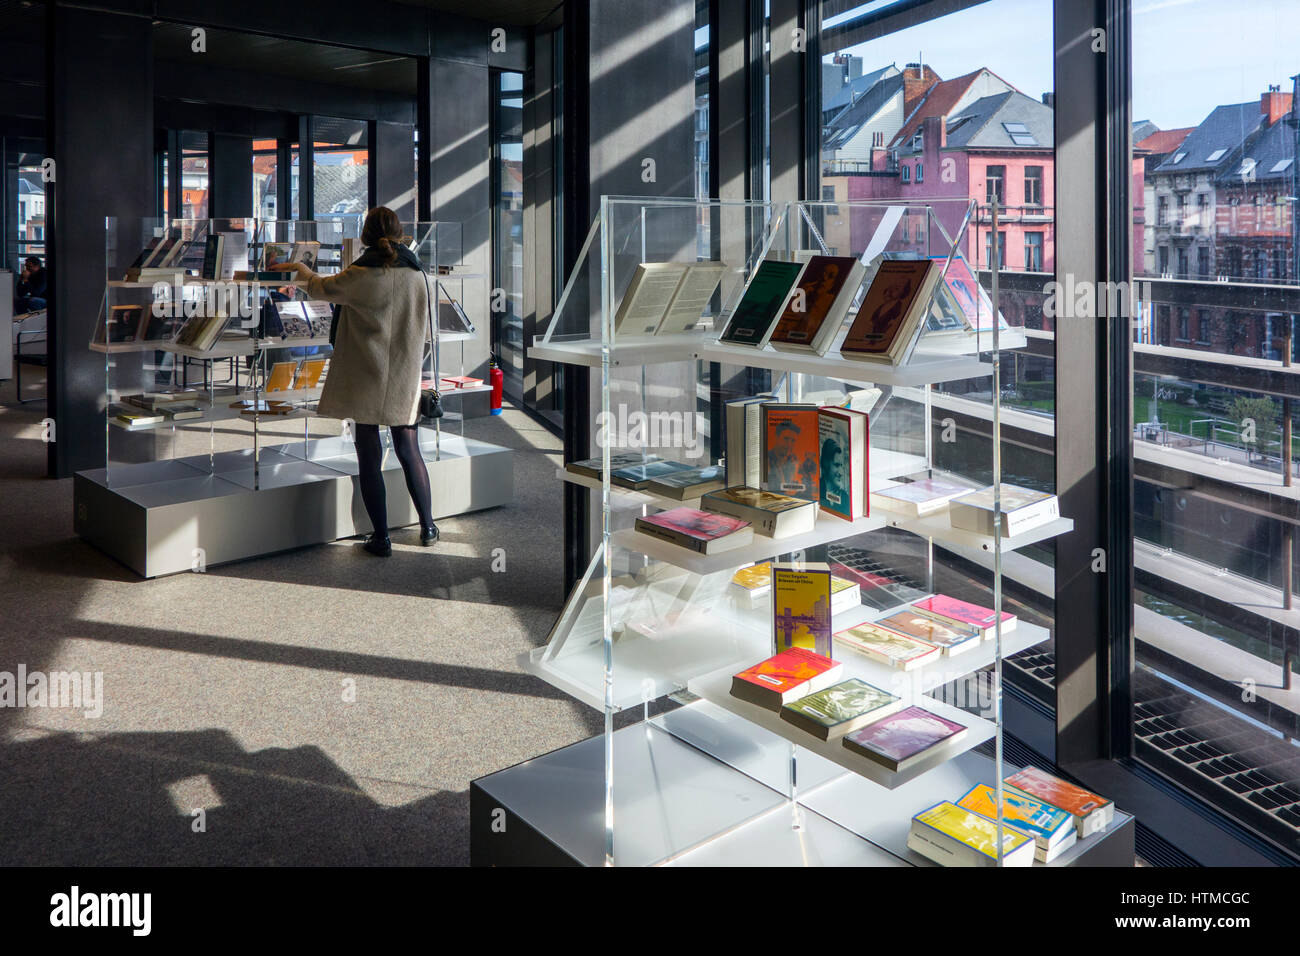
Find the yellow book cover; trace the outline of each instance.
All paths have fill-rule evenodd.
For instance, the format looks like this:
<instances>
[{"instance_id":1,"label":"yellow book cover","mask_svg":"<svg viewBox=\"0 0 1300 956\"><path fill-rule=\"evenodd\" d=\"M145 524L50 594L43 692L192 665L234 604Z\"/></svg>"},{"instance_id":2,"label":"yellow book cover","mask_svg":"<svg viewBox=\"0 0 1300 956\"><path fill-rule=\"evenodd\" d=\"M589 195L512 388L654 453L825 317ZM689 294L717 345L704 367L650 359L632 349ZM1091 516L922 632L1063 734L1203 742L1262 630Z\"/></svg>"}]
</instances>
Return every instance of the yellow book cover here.
<instances>
[{"instance_id":1,"label":"yellow book cover","mask_svg":"<svg viewBox=\"0 0 1300 956\"><path fill-rule=\"evenodd\" d=\"M736 571L733 576L733 583L750 592L769 586L771 582L771 562L763 562Z\"/></svg>"},{"instance_id":2,"label":"yellow book cover","mask_svg":"<svg viewBox=\"0 0 1300 956\"><path fill-rule=\"evenodd\" d=\"M813 562L790 562L772 564L774 653L779 653L792 647L803 647L827 657L832 657L831 607L831 574L828 564Z\"/></svg>"},{"instance_id":3,"label":"yellow book cover","mask_svg":"<svg viewBox=\"0 0 1300 956\"><path fill-rule=\"evenodd\" d=\"M304 360L295 382L295 389L307 389L314 388L319 382L327 363L327 359L310 359Z\"/></svg>"},{"instance_id":4,"label":"yellow book cover","mask_svg":"<svg viewBox=\"0 0 1300 956\"><path fill-rule=\"evenodd\" d=\"M840 577L832 576L831 581L831 590L832 594L837 594L842 592L855 586L855 583Z\"/></svg>"},{"instance_id":5,"label":"yellow book cover","mask_svg":"<svg viewBox=\"0 0 1300 956\"><path fill-rule=\"evenodd\" d=\"M914 819L976 850L986 856L996 859L996 823L980 814L964 809L946 800L916 815ZM1027 836L1004 825L1003 832L1003 856L1019 848L1031 839Z\"/></svg>"},{"instance_id":6,"label":"yellow book cover","mask_svg":"<svg viewBox=\"0 0 1300 956\"><path fill-rule=\"evenodd\" d=\"M268 393L287 390L291 388L295 373L298 367L298 362L294 361L276 362L271 368L264 391Z\"/></svg>"}]
</instances>

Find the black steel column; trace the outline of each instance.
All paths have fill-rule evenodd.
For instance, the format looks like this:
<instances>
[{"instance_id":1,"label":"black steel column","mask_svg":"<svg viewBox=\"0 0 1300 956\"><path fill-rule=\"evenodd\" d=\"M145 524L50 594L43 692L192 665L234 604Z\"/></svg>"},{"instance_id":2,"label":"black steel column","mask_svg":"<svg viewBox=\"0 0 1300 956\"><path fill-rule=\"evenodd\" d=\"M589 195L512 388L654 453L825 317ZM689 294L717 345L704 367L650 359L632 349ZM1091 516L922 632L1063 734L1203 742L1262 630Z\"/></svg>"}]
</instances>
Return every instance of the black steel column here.
<instances>
[{"instance_id":1,"label":"black steel column","mask_svg":"<svg viewBox=\"0 0 1300 956\"><path fill-rule=\"evenodd\" d=\"M419 57L417 65L416 164L416 217L418 221L426 222L433 220L433 153L434 147L432 125L433 60L429 57Z\"/></svg>"},{"instance_id":2,"label":"black steel column","mask_svg":"<svg viewBox=\"0 0 1300 956\"><path fill-rule=\"evenodd\" d=\"M154 215L152 26L150 19L44 4L48 28L47 87L47 149L55 164L55 180L47 185L47 252L50 274L48 415L56 422L56 440L49 444L49 472L57 478L104 464L104 358L88 349L104 294L107 268L124 270L142 246L141 221ZM105 217L117 217L121 224L115 262L106 264Z\"/></svg>"},{"instance_id":3,"label":"black steel column","mask_svg":"<svg viewBox=\"0 0 1300 956\"><path fill-rule=\"evenodd\" d=\"M416 211L416 188L413 161L414 145L412 127L380 121L370 121L368 132L368 141L370 154L369 173L369 205L374 206L383 205L393 209L403 222L414 220Z\"/></svg>"},{"instance_id":4,"label":"black steel column","mask_svg":"<svg viewBox=\"0 0 1300 956\"><path fill-rule=\"evenodd\" d=\"M276 140L277 157L276 172L276 202L275 219L284 220L293 218L292 175L293 149L291 141L281 137Z\"/></svg>"},{"instance_id":5,"label":"black steel column","mask_svg":"<svg viewBox=\"0 0 1300 956\"><path fill-rule=\"evenodd\" d=\"M309 115L301 115L298 122L299 159L298 201L297 218L301 220L315 220L314 185L314 129L313 117Z\"/></svg>"},{"instance_id":6,"label":"black steel column","mask_svg":"<svg viewBox=\"0 0 1300 956\"><path fill-rule=\"evenodd\" d=\"M169 130L167 134L167 161L168 167L167 190L167 216L172 219L181 217L183 206L183 179L182 166L183 162L182 133L176 130Z\"/></svg>"},{"instance_id":7,"label":"black steel column","mask_svg":"<svg viewBox=\"0 0 1300 956\"><path fill-rule=\"evenodd\" d=\"M252 163L253 155L253 141L251 137L214 133L209 138L209 217L216 219L230 219L254 216L253 177Z\"/></svg>"}]
</instances>

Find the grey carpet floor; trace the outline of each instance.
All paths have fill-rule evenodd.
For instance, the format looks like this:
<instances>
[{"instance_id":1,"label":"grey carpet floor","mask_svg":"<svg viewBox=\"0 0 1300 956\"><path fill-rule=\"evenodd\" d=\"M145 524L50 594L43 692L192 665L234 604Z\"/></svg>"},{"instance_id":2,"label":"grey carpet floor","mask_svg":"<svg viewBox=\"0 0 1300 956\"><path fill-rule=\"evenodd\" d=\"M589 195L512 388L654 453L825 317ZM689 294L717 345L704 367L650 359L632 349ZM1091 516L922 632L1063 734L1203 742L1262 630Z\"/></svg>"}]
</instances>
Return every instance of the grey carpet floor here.
<instances>
[{"instance_id":1,"label":"grey carpet floor","mask_svg":"<svg viewBox=\"0 0 1300 956\"><path fill-rule=\"evenodd\" d=\"M467 423L465 434L515 449L515 501L506 507L441 521L442 540L435 550L420 549L413 529L395 533L392 559L372 559L350 540L146 582L73 534L72 481L44 478L46 449L39 436L44 403L18 407L12 381L0 386L0 670L102 672L104 705L98 719L68 709L0 709L0 864L468 864L468 785L472 779L599 732L599 715L521 671L516 656L543 641L561 606L561 489L553 474L561 453L558 440L517 410ZM217 446L238 448L244 440L238 422L223 424ZM496 548L505 551L505 571L491 568ZM43 383L33 375L31 394L42 394Z\"/></svg>"}]
</instances>

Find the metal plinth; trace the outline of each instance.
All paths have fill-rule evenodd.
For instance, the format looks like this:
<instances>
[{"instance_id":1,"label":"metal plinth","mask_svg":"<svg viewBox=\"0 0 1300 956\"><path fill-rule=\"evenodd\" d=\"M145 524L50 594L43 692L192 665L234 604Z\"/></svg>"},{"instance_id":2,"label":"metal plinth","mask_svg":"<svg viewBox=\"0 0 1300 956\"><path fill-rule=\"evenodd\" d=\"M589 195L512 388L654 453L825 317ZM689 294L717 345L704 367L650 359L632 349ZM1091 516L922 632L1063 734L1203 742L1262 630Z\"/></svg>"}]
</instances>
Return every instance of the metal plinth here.
<instances>
[{"instance_id":1,"label":"metal plinth","mask_svg":"<svg viewBox=\"0 0 1300 956\"><path fill-rule=\"evenodd\" d=\"M263 448L255 477L251 451L232 452L78 472L74 480L75 532L146 578L216 565L352 536L372 530L360 496L354 446L335 437ZM421 447L429 470L434 519L505 505L513 499L513 454L510 449L460 437L444 436L436 453L432 434L421 433ZM387 450L383 464L390 525L398 528L419 521L394 452Z\"/></svg>"},{"instance_id":2,"label":"metal plinth","mask_svg":"<svg viewBox=\"0 0 1300 956\"><path fill-rule=\"evenodd\" d=\"M891 792L822 762L800 760L800 799L797 808L782 791L771 786L789 767L789 748L769 754L761 736L742 741L738 727L712 721L707 703L699 702L614 733L614 861L616 865L738 866L931 866L935 864L905 847L912 815L943 799L956 799L976 783L993 781L993 760L975 752L963 754L932 773ZM604 809L603 738L594 737L473 781L470 792L471 864L486 866L603 865ZM1132 866L1134 862L1134 817L1117 810L1111 827L1078 843L1048 866Z\"/></svg>"}]
</instances>

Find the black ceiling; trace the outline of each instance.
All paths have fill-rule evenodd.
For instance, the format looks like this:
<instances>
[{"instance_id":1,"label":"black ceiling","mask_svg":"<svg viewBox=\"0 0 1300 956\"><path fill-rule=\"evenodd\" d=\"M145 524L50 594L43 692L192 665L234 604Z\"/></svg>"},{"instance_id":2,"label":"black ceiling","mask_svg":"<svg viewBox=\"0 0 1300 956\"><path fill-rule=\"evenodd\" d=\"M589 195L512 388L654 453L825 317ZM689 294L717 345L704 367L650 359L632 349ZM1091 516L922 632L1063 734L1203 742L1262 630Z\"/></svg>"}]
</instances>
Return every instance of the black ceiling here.
<instances>
[{"instance_id":1,"label":"black ceiling","mask_svg":"<svg viewBox=\"0 0 1300 956\"><path fill-rule=\"evenodd\" d=\"M456 14L492 24L497 23L507 26L531 26L537 24L548 14L560 5L561 0L395 0L404 5L423 7L437 11Z\"/></svg>"}]
</instances>

